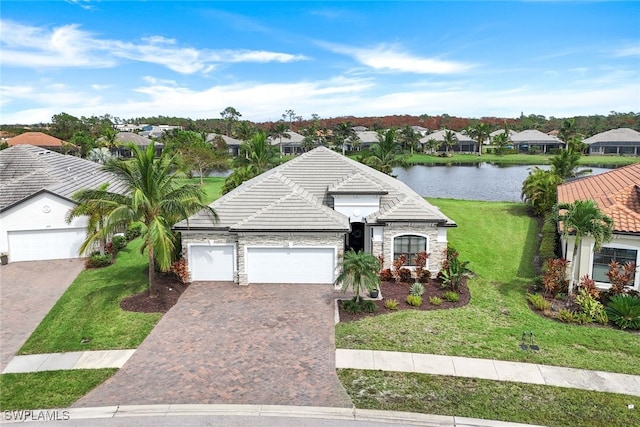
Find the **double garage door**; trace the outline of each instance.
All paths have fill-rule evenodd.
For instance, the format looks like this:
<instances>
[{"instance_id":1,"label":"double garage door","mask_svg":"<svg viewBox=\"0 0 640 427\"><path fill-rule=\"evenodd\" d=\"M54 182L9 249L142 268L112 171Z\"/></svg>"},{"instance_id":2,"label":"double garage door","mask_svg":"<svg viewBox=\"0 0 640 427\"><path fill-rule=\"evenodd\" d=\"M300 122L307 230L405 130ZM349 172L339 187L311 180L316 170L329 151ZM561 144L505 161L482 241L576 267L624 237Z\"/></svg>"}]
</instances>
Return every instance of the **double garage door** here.
<instances>
[{"instance_id":1,"label":"double garage door","mask_svg":"<svg viewBox=\"0 0 640 427\"><path fill-rule=\"evenodd\" d=\"M330 247L297 248L279 248L247 248L245 262L249 283L332 283L334 279L335 261L335 249ZM233 246L201 246L195 245L190 248L190 265L192 281L232 281L234 278L235 262Z\"/></svg>"},{"instance_id":2,"label":"double garage door","mask_svg":"<svg viewBox=\"0 0 640 427\"><path fill-rule=\"evenodd\" d=\"M8 231L8 237L10 262L79 258L79 250L86 236L86 231L82 228L72 228L74 229Z\"/></svg>"}]
</instances>

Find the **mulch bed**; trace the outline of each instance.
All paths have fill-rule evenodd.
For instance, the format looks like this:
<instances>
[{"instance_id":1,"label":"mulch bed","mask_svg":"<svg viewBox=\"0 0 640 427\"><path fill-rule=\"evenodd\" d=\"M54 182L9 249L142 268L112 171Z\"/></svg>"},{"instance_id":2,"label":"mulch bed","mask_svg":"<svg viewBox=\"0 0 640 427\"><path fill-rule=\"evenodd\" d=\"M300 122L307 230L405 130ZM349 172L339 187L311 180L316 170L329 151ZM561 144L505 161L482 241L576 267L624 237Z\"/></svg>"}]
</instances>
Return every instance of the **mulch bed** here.
<instances>
[{"instance_id":1,"label":"mulch bed","mask_svg":"<svg viewBox=\"0 0 640 427\"><path fill-rule=\"evenodd\" d=\"M172 306L176 304L180 296L186 289L188 285L183 285L173 273L168 273L164 274L158 274L158 283L157 287L158 291L158 296L151 298L147 289L143 292L123 299L120 303L121 308L127 311L147 313L166 313Z\"/></svg>"},{"instance_id":2,"label":"mulch bed","mask_svg":"<svg viewBox=\"0 0 640 427\"><path fill-rule=\"evenodd\" d=\"M341 304L338 304L339 308L339 312L340 322L348 322L374 316L392 313L397 311L406 310L437 310L455 308L464 306L468 304L471 296L465 280L460 286L459 292L460 298L458 302L448 302L443 299L442 305L436 306L429 303L429 298L436 296L441 298L448 289L443 289L439 280L432 280L423 284L425 291L422 297L422 305L419 307L414 307L405 302L411 285L407 283L397 283L393 281L382 282L380 288L380 292L382 299L374 301L379 308L374 312L368 313L350 314L343 310ZM397 310L389 310L384 307L385 299L394 299L399 302Z\"/></svg>"}]
</instances>

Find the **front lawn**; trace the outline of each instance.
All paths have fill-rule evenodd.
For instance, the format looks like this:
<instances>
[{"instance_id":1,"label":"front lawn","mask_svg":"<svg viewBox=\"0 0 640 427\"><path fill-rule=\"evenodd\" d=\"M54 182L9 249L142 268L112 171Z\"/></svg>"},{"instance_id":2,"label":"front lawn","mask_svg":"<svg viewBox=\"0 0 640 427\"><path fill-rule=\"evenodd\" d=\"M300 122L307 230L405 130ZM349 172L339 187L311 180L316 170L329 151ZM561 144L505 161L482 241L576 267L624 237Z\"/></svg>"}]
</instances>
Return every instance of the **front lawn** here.
<instances>
[{"instance_id":1,"label":"front lawn","mask_svg":"<svg viewBox=\"0 0 640 427\"><path fill-rule=\"evenodd\" d=\"M118 369L97 369L91 370L49 371L33 373L7 374L0 375L0 410L5 411L11 410L32 409L64 408L69 406L115 373Z\"/></svg>"},{"instance_id":2,"label":"front lawn","mask_svg":"<svg viewBox=\"0 0 640 427\"><path fill-rule=\"evenodd\" d=\"M119 253L116 263L108 267L82 271L36 329L21 349L18 354L29 354L93 350L137 348L162 316L159 312L150 314L129 312L120 309L119 301L126 297L144 291L148 286L147 255L140 253L141 240L137 239L129 243L127 247ZM87 339L91 341L82 344Z\"/></svg>"},{"instance_id":3,"label":"front lawn","mask_svg":"<svg viewBox=\"0 0 640 427\"><path fill-rule=\"evenodd\" d=\"M402 411L487 419L552 426L587 427L640 425L640 397L539 385L431 375L372 371L339 370L338 375L357 408ZM627 408L631 403L636 409Z\"/></svg>"},{"instance_id":4,"label":"front lawn","mask_svg":"<svg viewBox=\"0 0 640 427\"><path fill-rule=\"evenodd\" d=\"M518 361L635 374L640 374L640 337L636 334L609 328L563 324L540 316L529 309L524 295L534 276L532 261L536 246L537 234L536 221L528 215L523 204L435 199L430 201L456 222L459 227L449 230L449 243L459 251L461 260L471 260L470 267L477 276L468 282L471 293L471 303L463 308L431 311L408 311L379 316L349 323L341 323L336 326L336 347L341 348L369 349L439 354ZM522 331L533 331L541 350L537 352L520 350Z\"/></svg>"}]
</instances>

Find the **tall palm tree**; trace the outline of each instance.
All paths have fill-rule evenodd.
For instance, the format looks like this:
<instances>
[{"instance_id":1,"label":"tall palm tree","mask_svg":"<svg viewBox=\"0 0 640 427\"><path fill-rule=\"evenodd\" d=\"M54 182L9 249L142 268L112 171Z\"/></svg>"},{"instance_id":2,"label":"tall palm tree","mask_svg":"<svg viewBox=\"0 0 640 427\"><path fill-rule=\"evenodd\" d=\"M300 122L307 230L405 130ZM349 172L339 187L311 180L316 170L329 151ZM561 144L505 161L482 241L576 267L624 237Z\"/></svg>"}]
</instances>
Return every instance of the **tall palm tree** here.
<instances>
[{"instance_id":1,"label":"tall palm tree","mask_svg":"<svg viewBox=\"0 0 640 427\"><path fill-rule=\"evenodd\" d=\"M449 149L458 144L458 138L454 131L449 130L445 130L444 134L443 135L443 139L442 144L445 145L445 150L447 157L449 154Z\"/></svg>"},{"instance_id":2,"label":"tall palm tree","mask_svg":"<svg viewBox=\"0 0 640 427\"><path fill-rule=\"evenodd\" d=\"M269 136L275 139L277 138L279 142L280 149L280 153L283 154L282 143L282 138L289 139L292 137L289 133L289 128L285 122L279 121L274 125L270 131Z\"/></svg>"},{"instance_id":3,"label":"tall palm tree","mask_svg":"<svg viewBox=\"0 0 640 427\"><path fill-rule=\"evenodd\" d=\"M412 127L408 126L404 126L400 132L399 138L401 143L406 150L407 146L410 150L411 155L413 155L415 149L418 145L421 137L419 133L415 131Z\"/></svg>"},{"instance_id":4,"label":"tall palm tree","mask_svg":"<svg viewBox=\"0 0 640 427\"><path fill-rule=\"evenodd\" d=\"M535 167L524 180L521 194L523 201L531 206L535 215L543 216L551 211L556 202L557 196L557 187L564 181L559 176L552 172Z\"/></svg>"},{"instance_id":5,"label":"tall palm tree","mask_svg":"<svg viewBox=\"0 0 640 427\"><path fill-rule=\"evenodd\" d=\"M357 136L353 128L354 125L350 122L342 122L335 125L333 131L334 143L336 147L341 147L343 155L345 154L347 141L350 141L358 137Z\"/></svg>"},{"instance_id":6,"label":"tall palm tree","mask_svg":"<svg viewBox=\"0 0 640 427\"><path fill-rule=\"evenodd\" d=\"M377 289L380 284L380 278L378 272L380 264L378 259L371 254L363 251L356 252L351 249L344 254L343 260L342 271L336 279L335 284L342 284L342 291L345 292L351 287L354 293L357 303L362 300L360 293L363 288L370 290Z\"/></svg>"},{"instance_id":7,"label":"tall palm tree","mask_svg":"<svg viewBox=\"0 0 640 427\"><path fill-rule=\"evenodd\" d=\"M372 145L369 151L369 155L364 158L363 162L367 165L377 170L387 174L391 174L393 167L404 164L404 159L399 153L399 146L396 141L396 130L393 127L385 132L380 132L378 135L379 142Z\"/></svg>"},{"instance_id":8,"label":"tall palm tree","mask_svg":"<svg viewBox=\"0 0 640 427\"><path fill-rule=\"evenodd\" d=\"M478 154L482 156L482 149L484 142L490 139L490 127L485 123L481 122L471 126L467 130L467 134L478 143Z\"/></svg>"},{"instance_id":9,"label":"tall palm tree","mask_svg":"<svg viewBox=\"0 0 640 427\"><path fill-rule=\"evenodd\" d=\"M215 211L203 202L205 194L203 188L196 184L179 183L174 172L177 168L176 157L169 157L163 152L159 158L155 158L155 148L152 143L144 151L131 143L127 148L133 152L133 159L126 162L117 160L110 162L103 166L104 170L113 173L126 187L126 192L122 194L108 191L106 186L95 189L84 189L73 195L74 199L89 209L94 207L108 212L103 224L103 233L108 234L124 229L133 222L139 221L142 225L143 250L147 249L149 260L149 287L151 296L157 296L156 265L163 271L167 271L171 265L176 248L177 239L171 228L176 223L203 209L210 213L212 222L218 219Z\"/></svg>"},{"instance_id":10,"label":"tall palm tree","mask_svg":"<svg viewBox=\"0 0 640 427\"><path fill-rule=\"evenodd\" d=\"M566 239L569 235L574 236L574 242L573 255L571 265L571 273L569 282L568 295L571 296L575 281L575 273L578 249L583 238L587 237L591 237L595 240L594 251L600 250L602 244L611 240L613 231L613 220L601 211L595 201L589 199L587 200L577 200L572 203L562 203L557 206L557 220L562 223L562 234Z\"/></svg>"},{"instance_id":11,"label":"tall palm tree","mask_svg":"<svg viewBox=\"0 0 640 427\"><path fill-rule=\"evenodd\" d=\"M240 149L240 155L234 159L234 170L225 181L223 189L223 194L227 193L246 181L256 176L277 165L279 156L277 147L272 145L264 132L257 132L248 140L241 144Z\"/></svg>"}]
</instances>

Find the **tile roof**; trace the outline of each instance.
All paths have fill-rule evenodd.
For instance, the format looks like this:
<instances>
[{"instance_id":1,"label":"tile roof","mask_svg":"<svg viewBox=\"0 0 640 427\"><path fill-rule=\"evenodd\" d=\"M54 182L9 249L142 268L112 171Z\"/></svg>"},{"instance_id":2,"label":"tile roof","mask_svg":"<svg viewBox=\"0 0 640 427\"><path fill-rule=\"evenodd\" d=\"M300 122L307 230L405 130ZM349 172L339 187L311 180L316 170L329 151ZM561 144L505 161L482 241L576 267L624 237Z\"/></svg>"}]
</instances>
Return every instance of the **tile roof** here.
<instances>
[{"instance_id":1,"label":"tile roof","mask_svg":"<svg viewBox=\"0 0 640 427\"><path fill-rule=\"evenodd\" d=\"M202 211L177 224L176 229L216 229L236 231L306 231L313 230L346 232L350 229L349 218L332 209L333 201L331 193L380 194L380 210L366 217L368 223L383 223L390 221L432 222L455 227L455 223L403 183L396 179L324 147L319 147L247 181L211 204L219 216L219 222L213 225L210 216Z\"/></svg>"},{"instance_id":2,"label":"tile roof","mask_svg":"<svg viewBox=\"0 0 640 427\"><path fill-rule=\"evenodd\" d=\"M443 129L441 130L435 131L425 136L420 139L420 143L427 143L429 140L444 141L444 137L447 130ZM454 131L454 133L457 138L459 143L475 143L475 141L467 135L459 132Z\"/></svg>"},{"instance_id":3,"label":"tile roof","mask_svg":"<svg viewBox=\"0 0 640 427\"><path fill-rule=\"evenodd\" d=\"M0 151L0 212L8 209L18 203L44 190L68 199L77 191L84 188L95 188L106 182L115 182L113 175L102 170L102 166L96 163L76 157L62 154L31 145L17 145ZM108 189L115 192L123 192L127 189L121 184L112 185Z\"/></svg>"},{"instance_id":4,"label":"tile roof","mask_svg":"<svg viewBox=\"0 0 640 427\"><path fill-rule=\"evenodd\" d=\"M26 132L9 139L7 142L9 146L21 145L25 144L37 146L42 147L62 147L64 142L64 141L44 133L40 132Z\"/></svg>"},{"instance_id":5,"label":"tile roof","mask_svg":"<svg viewBox=\"0 0 640 427\"><path fill-rule=\"evenodd\" d=\"M564 142L558 138L552 135L549 135L537 130L525 130L512 135L511 136L511 140L515 143L527 143L531 144L540 143L557 143L564 144Z\"/></svg>"},{"instance_id":6,"label":"tile roof","mask_svg":"<svg viewBox=\"0 0 640 427\"><path fill-rule=\"evenodd\" d=\"M116 139L117 142L126 144L128 143L132 143L140 147L147 147L150 145L154 144L154 141L144 136L142 136L136 133L130 132L126 132L118 132Z\"/></svg>"},{"instance_id":7,"label":"tile roof","mask_svg":"<svg viewBox=\"0 0 640 427\"><path fill-rule=\"evenodd\" d=\"M583 142L587 144L591 144L601 142L636 142L640 143L640 132L634 130L629 128L620 128L602 132L597 134L583 140Z\"/></svg>"},{"instance_id":8,"label":"tile roof","mask_svg":"<svg viewBox=\"0 0 640 427\"><path fill-rule=\"evenodd\" d=\"M603 212L614 220L614 228L615 232L632 233L640 233L640 163L592 176L586 177L562 184L558 188L558 203L571 203L576 200L582 200L591 199L595 201Z\"/></svg>"}]
</instances>

